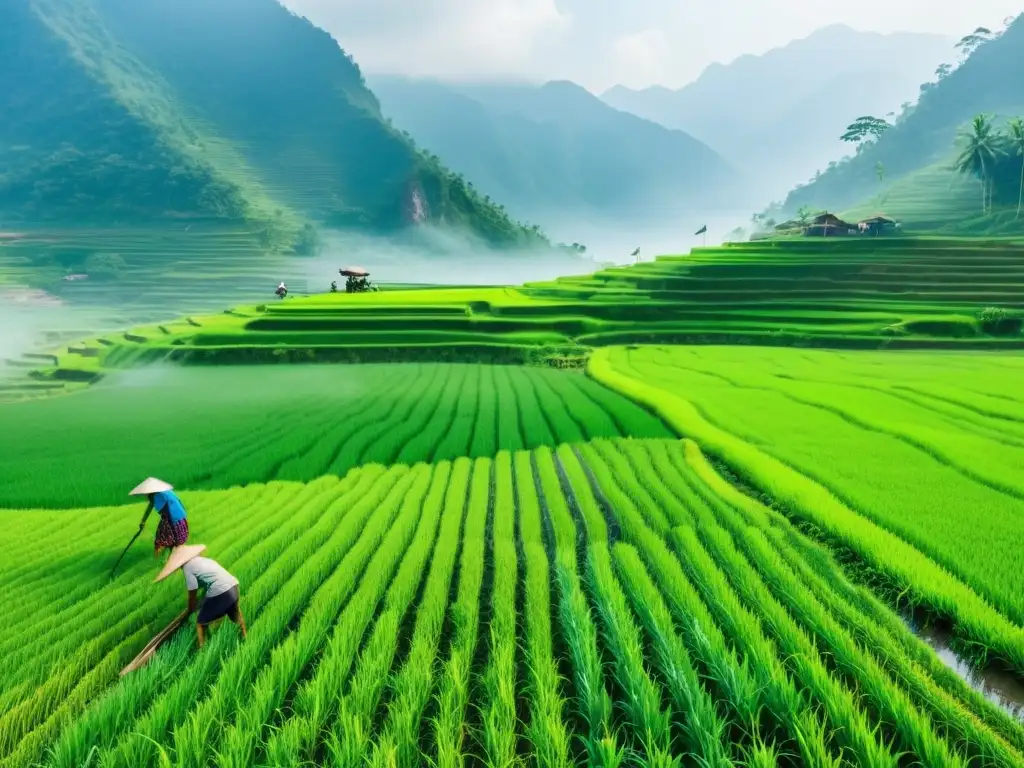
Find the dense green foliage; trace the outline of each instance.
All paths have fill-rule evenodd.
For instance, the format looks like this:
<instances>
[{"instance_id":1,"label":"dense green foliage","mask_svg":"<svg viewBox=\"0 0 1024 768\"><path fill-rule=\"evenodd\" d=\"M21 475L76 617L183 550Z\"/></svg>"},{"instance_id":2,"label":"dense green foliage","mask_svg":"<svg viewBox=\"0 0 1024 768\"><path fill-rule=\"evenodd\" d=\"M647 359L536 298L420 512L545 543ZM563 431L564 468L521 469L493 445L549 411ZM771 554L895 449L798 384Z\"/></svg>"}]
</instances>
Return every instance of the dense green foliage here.
<instances>
[{"instance_id":1,"label":"dense green foliage","mask_svg":"<svg viewBox=\"0 0 1024 768\"><path fill-rule=\"evenodd\" d=\"M553 82L541 86L461 85L375 76L370 81L385 114L421 144L471 180L476 188L507 205L516 215L553 226L571 217L635 223L662 220L676 212L732 203L739 178L735 170L709 148L681 131L675 131L614 109L573 83Z\"/></svg>"},{"instance_id":2,"label":"dense green foliage","mask_svg":"<svg viewBox=\"0 0 1024 768\"><path fill-rule=\"evenodd\" d=\"M1001 34L977 47L964 62L936 82L923 87L918 102L910 107L876 141L864 143L856 154L824 171L809 184L799 187L790 194L785 205L786 210L794 211L805 205L818 209L842 210L875 193L879 186L876 170L878 162L883 165L887 179L894 181L929 166L942 163L952 173L954 145L959 130L979 113L995 113L1004 119L1024 113L1024 17L1019 17ZM1018 202L1016 184L1006 187L1007 193L999 198L1006 204ZM958 218L968 218L974 212L965 210ZM974 199L980 203L981 192Z\"/></svg>"},{"instance_id":3,"label":"dense green foliage","mask_svg":"<svg viewBox=\"0 0 1024 768\"><path fill-rule=\"evenodd\" d=\"M330 36L271 0L257 1L132 3L121 0L32 0L18 5L0 40L18 59L0 75L0 103L7 118L0 127L0 210L27 219L134 221L186 216L260 222L268 247L285 247L300 237L302 219L384 231L425 221L465 227L495 244L539 240L539 234L511 221L501 210L477 196L465 182L419 151L385 121L358 68Z\"/></svg>"},{"instance_id":4,"label":"dense green foliage","mask_svg":"<svg viewBox=\"0 0 1024 768\"><path fill-rule=\"evenodd\" d=\"M0 478L0 506L81 506L118 503L139 479L155 474L183 488L225 488L254 481L309 480L326 474L343 475L352 467L368 463L407 463L493 455L500 449L513 450L614 436L652 437L669 434L659 422L640 408L577 373L506 366L411 364L313 367L162 369L125 373L75 396L0 405L0 433L19 436L0 447L0 462L6 467Z\"/></svg>"},{"instance_id":5,"label":"dense green foliage","mask_svg":"<svg viewBox=\"0 0 1024 768\"><path fill-rule=\"evenodd\" d=\"M108 542L130 536L136 520L123 509L6 512L0 583L22 608L0 635L5 656L0 760L4 766L145 765L245 765L416 766L428 759L450 767L482 754L493 764L678 765L691 760L715 767L775 764L771 756L786 752L807 765L899 765L902 759L944 766L1012 766L1021 763L1024 728L955 677L872 593L851 583L834 560L777 514L729 486L690 442L614 441L388 469L374 465L306 484L279 483L185 494L194 539L238 577L250 634L243 643L227 624L198 652L192 632L181 632L145 667L118 681L117 671L177 610L183 596L178 575L153 587L154 561L140 545L110 582Z\"/></svg>"}]
</instances>

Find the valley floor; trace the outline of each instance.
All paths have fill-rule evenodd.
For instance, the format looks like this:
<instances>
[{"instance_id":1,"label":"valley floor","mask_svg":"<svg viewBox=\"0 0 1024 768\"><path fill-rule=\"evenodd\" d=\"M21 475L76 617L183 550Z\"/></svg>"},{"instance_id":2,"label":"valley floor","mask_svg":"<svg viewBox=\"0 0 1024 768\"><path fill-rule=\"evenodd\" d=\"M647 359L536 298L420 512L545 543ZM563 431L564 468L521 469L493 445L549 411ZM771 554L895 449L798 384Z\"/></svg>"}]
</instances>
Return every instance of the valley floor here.
<instances>
[{"instance_id":1,"label":"valley floor","mask_svg":"<svg viewBox=\"0 0 1024 768\"><path fill-rule=\"evenodd\" d=\"M971 687L916 636L893 605L950 626L958 652L981 663L994 663L1010 683L1024 676L1020 557L1013 546L1024 492L1019 479L1024 399L1015 388L1024 358L1011 353L857 352L668 346L602 348L591 357L588 375L509 366L429 365L285 367L130 372L72 396L0 405L0 431L28 436L0 495L42 509L0 511L0 585L19 611L0 633L0 765L379 765L460 764L631 765L1024 765L1024 726L1010 703ZM250 635L242 642L232 624L217 629L201 652L190 629L181 632L145 667L119 680L119 671L185 604L177 577L155 586L149 544L139 543L112 581L108 571L142 509L106 506L149 471L142 459L181 479L193 537L239 578ZM137 426L146 411L165 414L141 435Z\"/></svg>"}]
</instances>

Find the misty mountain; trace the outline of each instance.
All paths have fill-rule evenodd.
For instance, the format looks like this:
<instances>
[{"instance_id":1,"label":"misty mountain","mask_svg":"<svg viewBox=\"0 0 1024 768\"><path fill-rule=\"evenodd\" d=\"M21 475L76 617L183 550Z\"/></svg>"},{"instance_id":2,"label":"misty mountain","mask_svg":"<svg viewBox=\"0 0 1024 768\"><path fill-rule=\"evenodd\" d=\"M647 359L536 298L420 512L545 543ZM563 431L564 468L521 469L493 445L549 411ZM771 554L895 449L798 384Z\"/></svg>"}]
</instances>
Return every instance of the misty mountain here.
<instances>
[{"instance_id":1,"label":"misty mountain","mask_svg":"<svg viewBox=\"0 0 1024 768\"><path fill-rule=\"evenodd\" d=\"M1024 18L1022 14L1000 36L982 45L960 66L924 91L917 104L899 116L894 125L874 141L867 143L852 157L826 170L815 180L794 190L786 201L786 209L792 211L804 206L840 210L876 193L880 186L876 171L881 163L886 183L896 182L925 170L921 178L936 189L925 196L934 196L957 182L950 168L957 149L957 134L976 114L989 113L999 120L1024 115ZM1017 201L1017 184L1011 184L1013 201ZM865 109L857 109L858 114L869 114Z\"/></svg>"},{"instance_id":2,"label":"misty mountain","mask_svg":"<svg viewBox=\"0 0 1024 768\"><path fill-rule=\"evenodd\" d=\"M513 214L548 226L566 220L636 223L662 221L689 209L721 203L738 176L721 157L693 137L610 107L577 84L553 81L543 85L513 84L452 84L395 77L370 77L370 83L381 102L383 113L424 147L469 179L478 190L504 202Z\"/></svg>"},{"instance_id":3,"label":"misty mountain","mask_svg":"<svg viewBox=\"0 0 1024 768\"><path fill-rule=\"evenodd\" d=\"M882 35L835 24L763 55L745 55L728 64L711 64L695 82L679 90L656 87L636 91L618 85L601 96L612 106L689 133L709 145L729 161L757 178L763 195L778 196L850 149L838 139L852 119L864 114L884 114L898 110L901 104L917 98L920 84L931 78L937 66L954 58L954 41L941 36L905 33Z\"/></svg>"},{"instance_id":4,"label":"misty mountain","mask_svg":"<svg viewBox=\"0 0 1024 768\"><path fill-rule=\"evenodd\" d=\"M330 35L271 0L20 0L4 4L0 26L0 115L0 216L25 222L133 224L190 218L253 224L272 242L312 221L379 232L427 222L464 227L494 243L531 241L537 234L511 221L498 206L485 201L455 174L422 153L385 121L357 66Z\"/></svg>"}]
</instances>

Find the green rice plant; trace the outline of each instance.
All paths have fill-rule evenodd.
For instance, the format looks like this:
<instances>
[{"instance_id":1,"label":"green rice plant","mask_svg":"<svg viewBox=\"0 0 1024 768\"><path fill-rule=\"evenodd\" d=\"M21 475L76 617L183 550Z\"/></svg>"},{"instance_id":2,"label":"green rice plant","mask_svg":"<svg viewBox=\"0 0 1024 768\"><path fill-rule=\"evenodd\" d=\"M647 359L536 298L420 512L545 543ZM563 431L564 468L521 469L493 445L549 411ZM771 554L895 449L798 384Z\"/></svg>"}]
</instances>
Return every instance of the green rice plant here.
<instances>
[{"instance_id":1,"label":"green rice plant","mask_svg":"<svg viewBox=\"0 0 1024 768\"><path fill-rule=\"evenodd\" d=\"M646 764L654 766L675 766L679 761L672 754L671 714L662 708L662 693L646 672L643 647L639 631L635 625L625 596L615 578L608 546L608 529L587 478L572 449L563 445L557 453L586 527L588 539L586 579L604 628L603 634L614 660L615 678L623 698L620 704L630 723L637 742L641 746Z\"/></svg>"},{"instance_id":2,"label":"green rice plant","mask_svg":"<svg viewBox=\"0 0 1024 768\"><path fill-rule=\"evenodd\" d=\"M564 702L560 687L560 678L553 647L551 606L553 598L550 587L550 567L544 543L542 514L535 486L530 454L521 450L513 456L524 564L525 655L529 678L530 719L526 729L535 765L553 768L570 768L570 735L563 717Z\"/></svg>"},{"instance_id":3,"label":"green rice plant","mask_svg":"<svg viewBox=\"0 0 1024 768\"><path fill-rule=\"evenodd\" d=\"M537 470L555 541L555 582L558 588L558 618L571 662L578 714L587 728L581 737L590 764L604 768L620 765L625 759L625 748L613 726L613 702L604 684L603 663L598 644L598 633L578 570L575 551L577 531L569 508L561 490L554 463L555 457L549 450L538 452Z\"/></svg>"},{"instance_id":4,"label":"green rice plant","mask_svg":"<svg viewBox=\"0 0 1024 768\"><path fill-rule=\"evenodd\" d=\"M482 369L479 385L481 390L477 407L478 411L468 455L474 458L484 456L493 456L496 451L498 432L498 410L496 401L488 394L496 391L494 380L496 375L493 366Z\"/></svg>"},{"instance_id":5,"label":"green rice plant","mask_svg":"<svg viewBox=\"0 0 1024 768\"><path fill-rule=\"evenodd\" d=\"M417 369L414 365L408 377L396 377L382 384L379 390L374 392L374 398L361 408L343 418L328 421L329 428L316 440L308 441L308 449L298 452L279 465L275 473L277 478L299 480L328 473L332 466L334 458L340 451L343 445L355 435L380 420L386 419L392 409L412 394L412 390L418 386Z\"/></svg>"},{"instance_id":6,"label":"green rice plant","mask_svg":"<svg viewBox=\"0 0 1024 768\"><path fill-rule=\"evenodd\" d=\"M424 446L420 452L407 450L409 443L424 435L428 436L432 443L439 439L446 426L443 419L457 400L462 381L461 371L457 368L455 373L438 377L435 385L408 415L403 422L391 426L389 430L383 433L361 458L360 462L377 461L387 464L396 462L405 463L431 456L433 446Z\"/></svg>"},{"instance_id":7,"label":"green rice plant","mask_svg":"<svg viewBox=\"0 0 1024 768\"><path fill-rule=\"evenodd\" d=\"M557 390L552 387L548 378L544 376L534 376L529 378L538 402L559 443L568 443L579 442L585 439L584 434L579 424L567 410L564 402L560 397Z\"/></svg>"},{"instance_id":8,"label":"green rice plant","mask_svg":"<svg viewBox=\"0 0 1024 768\"><path fill-rule=\"evenodd\" d=\"M903 622L865 588L855 586L848 581L836 563L823 552L813 550L811 542L794 540L794 532L781 529L767 530L777 550L823 602L827 602L849 631L859 634L863 645L876 649L879 660L935 713L934 718L947 720L966 742L983 754L1002 755L1010 748L1019 756L1024 756L1024 726L1004 710L990 702L938 659L931 647L915 636Z\"/></svg>"},{"instance_id":9,"label":"green rice plant","mask_svg":"<svg viewBox=\"0 0 1024 768\"><path fill-rule=\"evenodd\" d=\"M824 533L856 552L867 564L889 578L894 586L941 614L953 618L958 632L962 637L975 643L975 648L1003 659L1016 669L1024 669L1024 631L989 606L968 587L902 540L856 513L822 487L750 444L710 423L687 401L618 372L608 350L599 350L591 359L591 373L604 383L647 404L661 414L680 431L693 436L705 450L727 461L784 505L790 513L815 525Z\"/></svg>"},{"instance_id":10,"label":"green rice plant","mask_svg":"<svg viewBox=\"0 0 1024 768\"><path fill-rule=\"evenodd\" d=\"M374 449L380 440L385 440L384 451L394 447L390 437L392 432L403 427L414 413L426 410L432 412L443 390L444 378L441 368L428 369L427 374L416 389L418 397L400 401L369 428L355 435L346 442L335 458L332 467L337 469L362 463L365 456Z\"/></svg>"},{"instance_id":11,"label":"green rice plant","mask_svg":"<svg viewBox=\"0 0 1024 768\"><path fill-rule=\"evenodd\" d=\"M812 632L843 673L852 680L888 726L897 734L905 747L915 753L925 763L955 766L966 764L936 732L928 716L915 708L906 694L890 680L874 659L853 640L778 562L764 539L751 534L745 541L764 569L762 573L768 582L762 582L751 565L736 548L728 533L720 528L702 527L698 529L706 547L726 570L749 605L758 605L766 623L774 628L774 632L788 653L807 653L818 644L809 636ZM799 625L792 617L800 619Z\"/></svg>"},{"instance_id":12,"label":"green rice plant","mask_svg":"<svg viewBox=\"0 0 1024 768\"><path fill-rule=\"evenodd\" d=\"M354 466L371 461L390 462L400 455L403 462L450 459L465 455L493 455L500 440L509 439L508 450L582 439L579 427L570 417L566 432L526 428L527 420L537 407L534 381L544 388L547 412L538 414L545 423L564 407L561 396L575 401L582 392L588 403L600 397L600 435L615 436L622 429L636 429L635 435L664 435L653 419L619 417L610 427L604 412L644 415L641 408L579 375L533 367L437 363L357 364L353 365L211 365L161 369L159 375L142 371L118 371L71 398L55 397L5 404L0 411L0 432L21 435L16 446L0 445L0 498L4 507L72 508L123 503L125 478L147 473L170 479L179 488L220 489L277 479L308 481L329 472L341 476ZM176 417L140 431L136 425L147 422L155 407ZM414 432L411 422L419 419L434 426ZM443 418L454 400L450 425ZM474 436L477 420L488 423ZM452 382L464 376L463 386ZM0 564L0 580L7 570Z\"/></svg>"},{"instance_id":13,"label":"green rice plant","mask_svg":"<svg viewBox=\"0 0 1024 768\"><path fill-rule=\"evenodd\" d=\"M521 432L522 408L513 385L510 374L511 366L506 366L495 369L495 386L499 401L509 404L499 409L498 414L498 428L497 445L498 449L513 452L519 451L526 447L524 437Z\"/></svg>"},{"instance_id":14,"label":"green rice plant","mask_svg":"<svg viewBox=\"0 0 1024 768\"><path fill-rule=\"evenodd\" d=\"M155 656L152 662L107 691L101 698L91 704L88 710L61 732L60 739L49 748L47 766L80 766L90 751L108 747L141 711L141 707L160 691L172 686L177 678L203 679L209 671L188 663L193 641L190 633L183 632L176 637L166 650ZM246 611L251 619L259 614L259 593L250 594L247 583L246 596ZM365 488L353 487L354 494L366 490L370 482L380 475L376 472L362 472L361 479ZM330 514L325 514L322 521L329 526L334 520ZM217 653L210 651L202 661L215 659Z\"/></svg>"},{"instance_id":15,"label":"green rice plant","mask_svg":"<svg viewBox=\"0 0 1024 768\"><path fill-rule=\"evenodd\" d=\"M607 414L614 426L609 432L601 433L601 437L611 437L619 435L649 438L672 437L671 431L656 417L638 405L618 395L613 391L584 376L567 376L563 379L581 395L585 397ZM577 397L569 388L563 388L563 399L569 401Z\"/></svg>"},{"instance_id":16,"label":"green rice plant","mask_svg":"<svg viewBox=\"0 0 1024 768\"><path fill-rule=\"evenodd\" d=\"M218 668L206 661L207 656L217 656L214 652L199 654L199 663L216 676L212 681L199 672L184 676L155 701L133 732L163 740L172 725L195 750L202 750L208 727L223 719L228 704L242 700L247 693L252 670L261 665L289 624L303 608L304 628L322 627L352 591L354 578L348 569L364 566L397 511L399 502L414 479L404 468L393 468L366 492L311 558L310 551L298 547L279 563L283 575L294 574L283 584L273 576L265 581L255 580L250 599L259 610L245 643ZM132 765L132 751L138 749L138 740L128 733L112 750L112 765ZM196 703L196 697L204 685L210 685L207 697ZM306 569L310 578L297 574L299 567ZM186 758L175 755L180 763ZM220 639L215 635L212 646Z\"/></svg>"},{"instance_id":17,"label":"green rice plant","mask_svg":"<svg viewBox=\"0 0 1024 768\"><path fill-rule=\"evenodd\" d=\"M397 463L409 463L422 458L433 456L437 447L444 438L446 432L452 424L465 391L467 382L472 370L469 366L456 366L446 381L442 396L437 406L426 423L416 422L418 429L410 433L409 437L402 436L402 440L395 434L396 441L401 447L393 461Z\"/></svg>"},{"instance_id":18,"label":"green rice plant","mask_svg":"<svg viewBox=\"0 0 1024 768\"><path fill-rule=\"evenodd\" d=\"M606 544L592 544L589 555L587 576L605 630L603 634L615 660L615 677L623 697L618 703L625 712L642 750L645 764L652 766L678 766L682 757L673 755L671 727L672 712L662 707L662 693L646 672L643 647L639 631L634 624L624 595L615 580Z\"/></svg>"},{"instance_id":19,"label":"green rice plant","mask_svg":"<svg viewBox=\"0 0 1024 768\"><path fill-rule=\"evenodd\" d=\"M419 739L421 720L434 684L436 658L446 611L449 591L456 566L456 559L463 531L463 525L472 467L470 459L462 458L454 463L446 495L441 527L421 603L417 611L408 654L402 667L390 680L391 695L386 716L370 758L371 765L413 768L421 758Z\"/></svg>"},{"instance_id":20,"label":"green rice plant","mask_svg":"<svg viewBox=\"0 0 1024 768\"><path fill-rule=\"evenodd\" d=\"M852 752L859 765L872 766L895 766L898 760L880 740L877 725L871 725L852 694L832 677L816 652L803 647L799 633L794 630L780 630L768 621L775 631L781 648L785 650L787 663L801 683L812 693L828 715L835 730L836 737ZM740 602L725 577L703 547L692 529L679 527L672 530L672 541L689 576L702 591L722 624L737 626L733 633L738 640L746 630L737 629L741 621L752 627L758 626L760 622ZM769 641L773 658L780 655Z\"/></svg>"},{"instance_id":21,"label":"green rice plant","mask_svg":"<svg viewBox=\"0 0 1024 768\"><path fill-rule=\"evenodd\" d=\"M802 602L804 612L819 601L863 649L872 651L873 661L854 668L865 671L876 661L929 713L942 730L957 734L962 744L985 760L1009 765L1021 760L1020 744L1024 728L988 702L947 669L924 643L916 639L906 626L865 589L853 587L824 551L817 551L782 519L768 520L773 514L722 481L693 442L684 443L685 456L675 466L688 481L698 487L714 506L716 519L728 529L766 577L772 579L775 594L791 598L810 590ZM830 632L815 629L816 636L826 638ZM708 479L716 486L714 490L704 484ZM800 609L790 611L800 616ZM809 565L816 562L818 570Z\"/></svg>"},{"instance_id":22,"label":"green rice plant","mask_svg":"<svg viewBox=\"0 0 1024 768\"><path fill-rule=\"evenodd\" d=\"M617 572L634 610L642 622L653 645L657 669L664 680L667 692L676 711L683 720L683 733L687 754L707 768L726 768L733 765L727 744L728 724L711 696L703 687L685 644L676 632L671 614L661 594L655 586L635 549L626 545L618 544L612 549Z\"/></svg>"},{"instance_id":23,"label":"green rice plant","mask_svg":"<svg viewBox=\"0 0 1024 768\"><path fill-rule=\"evenodd\" d=\"M167 584L159 589L141 592L136 584L124 577L114 586L100 591L95 589L97 581L101 585L108 574L101 571L94 575L94 593L74 607L74 611L88 610L91 622L77 625L71 632L55 626L53 631L60 634L60 639L50 643L45 653L35 653L30 664L22 659L29 651L24 647L11 659L24 673L35 669L41 675L54 658L59 658L75 647L87 642L97 650L106 647L118 638L117 632L134 623L161 618L167 622L173 614L167 603ZM327 479L303 488L293 502L292 509L325 492L336 493L339 489L337 482ZM257 525L240 536L236 535L232 544L222 555L227 559L236 551L242 550L249 540L258 541L261 526ZM228 528L227 520L214 518L212 522L213 534L218 530L226 532ZM280 524L271 515L260 522L268 529ZM281 509L276 513L283 514L291 510ZM209 539L211 545L216 545L216 539ZM163 609L161 613L153 616L157 609Z\"/></svg>"},{"instance_id":24,"label":"green rice plant","mask_svg":"<svg viewBox=\"0 0 1024 768\"><path fill-rule=\"evenodd\" d=\"M465 719L468 706L472 659L477 640L480 599L482 585L486 527L492 461L481 457L474 462L469 494L456 601L451 607L452 638L448 657L444 661L435 696L436 712L431 723L436 765L440 768L461 768L466 761L465 746L467 737Z\"/></svg>"},{"instance_id":25,"label":"green rice plant","mask_svg":"<svg viewBox=\"0 0 1024 768\"><path fill-rule=\"evenodd\" d=\"M604 476L615 476L619 485L636 508L641 511L647 524L655 531L663 533L671 527L666 512L656 501L645 488L645 484L657 483L650 476L650 467L641 463L631 464L627 456L631 446L622 442L615 444L608 441L600 440L581 446L580 451L589 465ZM676 523L683 522L677 519Z\"/></svg>"},{"instance_id":26,"label":"green rice plant","mask_svg":"<svg viewBox=\"0 0 1024 768\"><path fill-rule=\"evenodd\" d=\"M331 609L304 614L301 626L272 651L269 663L244 694L246 698L230 702L238 711L236 727L223 733L227 749L221 759L235 765L248 764L262 729L314 656L319 653L320 659L312 676L296 690L292 705L292 715L281 728L294 727L299 733L304 755L316 746L323 727L336 711L337 695L350 669L360 638L405 554L421 520L422 504L431 482L430 467L420 464L409 471L412 483L401 497L393 518L365 565L365 578L359 579L359 573L347 573L343 593L348 599L339 615L336 602ZM190 717L189 724L202 725Z\"/></svg>"},{"instance_id":27,"label":"green rice plant","mask_svg":"<svg viewBox=\"0 0 1024 768\"><path fill-rule=\"evenodd\" d=\"M468 366L462 392L459 398L454 415L443 436L435 448L432 461L451 460L461 456L468 456L478 414L478 408L481 397L486 397L487 393L481 390L479 383L483 370L481 366Z\"/></svg>"},{"instance_id":28,"label":"green rice plant","mask_svg":"<svg viewBox=\"0 0 1024 768\"><path fill-rule=\"evenodd\" d=\"M540 406L534 389L530 382L530 375L526 369L518 367L510 367L505 371L519 406L519 417L523 432L525 447L532 448L543 445L557 445L556 437Z\"/></svg>"},{"instance_id":29,"label":"green rice plant","mask_svg":"<svg viewBox=\"0 0 1024 768\"><path fill-rule=\"evenodd\" d=\"M517 691L516 657L517 639L516 595L519 578L515 543L517 510L513 490L512 461L510 452L500 451L494 461L494 493L492 557L495 575L491 599L488 646L488 659L482 679L486 702L481 710L483 755L484 761L493 768L509 768L520 763L517 754L519 723L516 707Z\"/></svg>"},{"instance_id":30,"label":"green rice plant","mask_svg":"<svg viewBox=\"0 0 1024 768\"><path fill-rule=\"evenodd\" d=\"M442 463L434 467L430 487L416 534L385 596L382 610L366 645L361 652L346 692L338 697L338 715L331 725L326 737L329 749L336 766L358 765L367 762L370 733L374 725L374 717L395 656L401 625L408 612L435 548L435 543L443 512L458 515L444 503L452 465ZM235 765L245 765L239 758Z\"/></svg>"},{"instance_id":31,"label":"green rice plant","mask_svg":"<svg viewBox=\"0 0 1024 768\"><path fill-rule=\"evenodd\" d=\"M717 599L705 602L663 539L653 533L630 501L613 482L601 484L622 525L623 533L652 575L682 633L689 654L707 671L706 678L729 707L734 730L748 739L756 737L764 729L770 737L775 730L765 715L775 720L809 765L832 766L836 764L828 735L780 661L773 645L764 636L758 623L748 613L731 614L732 621L719 624L709 607L717 608ZM735 650L731 648L721 627L727 627L738 646ZM617 558L628 557L632 547L620 543L615 546L626 550Z\"/></svg>"},{"instance_id":32,"label":"green rice plant","mask_svg":"<svg viewBox=\"0 0 1024 768\"><path fill-rule=\"evenodd\" d=\"M57 691L65 690L58 687L74 680L80 695L62 695L63 703L60 711L64 713L72 712L76 702L81 706L84 682L78 683L78 679L83 676L95 685L100 669L106 669L108 683L116 680L106 662L96 667L87 676L85 672L96 654L104 654L104 644L111 644L112 650L105 657L107 661L115 657L124 657L126 650L138 642L140 635L147 633L147 620L142 610L126 609L123 603L120 609L128 615L117 627L131 627L129 636L111 637L110 633L104 634L97 632L98 636L77 653L69 664L67 660L59 663L63 674L50 677L46 685L35 690L33 697L12 708L6 716L13 725L4 732L14 735L17 731L14 718L20 718L20 722L26 725L33 723L31 738L19 748L24 752L30 749L29 745L44 745L55 737L56 732L65 722L49 711L54 708L49 703ZM137 608L144 593L135 590L135 604ZM160 601L150 597L151 608L156 608ZM324 487L322 483L312 490L314 495ZM46 716L45 724L38 721L39 716ZM169 615L161 621L170 619ZM104 620L101 613L99 620ZM90 628L96 625L88 624Z\"/></svg>"}]
</instances>

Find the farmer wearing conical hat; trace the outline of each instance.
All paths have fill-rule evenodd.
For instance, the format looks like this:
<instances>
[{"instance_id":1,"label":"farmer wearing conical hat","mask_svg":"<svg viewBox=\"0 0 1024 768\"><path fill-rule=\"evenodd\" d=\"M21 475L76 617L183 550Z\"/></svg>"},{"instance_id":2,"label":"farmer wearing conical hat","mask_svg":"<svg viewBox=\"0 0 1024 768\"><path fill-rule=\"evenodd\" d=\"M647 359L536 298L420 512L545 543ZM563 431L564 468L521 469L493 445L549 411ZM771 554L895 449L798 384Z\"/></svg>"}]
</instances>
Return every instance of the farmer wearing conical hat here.
<instances>
[{"instance_id":1,"label":"farmer wearing conical hat","mask_svg":"<svg viewBox=\"0 0 1024 768\"><path fill-rule=\"evenodd\" d=\"M238 580L214 560L199 556L207 548L203 545L174 547L168 561L154 581L160 581L179 569L183 571L188 598L187 610L190 615L196 610L198 589L205 591L197 616L197 631L199 647L204 645L208 626L213 622L226 616L239 626L243 639L246 635L246 626L239 605Z\"/></svg>"},{"instance_id":2,"label":"farmer wearing conical hat","mask_svg":"<svg viewBox=\"0 0 1024 768\"><path fill-rule=\"evenodd\" d=\"M150 514L155 508L160 518L154 542L154 556L158 557L162 549L169 549L186 544L189 533L186 513L183 505L170 484L155 478L149 477L134 489L128 495L147 495L149 503L139 526L141 532Z\"/></svg>"}]
</instances>

